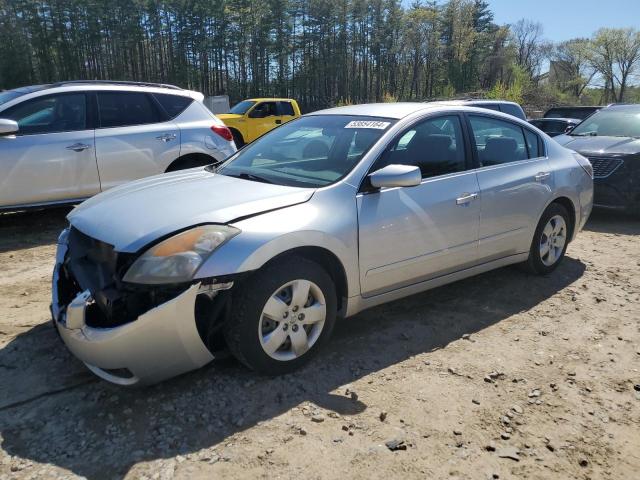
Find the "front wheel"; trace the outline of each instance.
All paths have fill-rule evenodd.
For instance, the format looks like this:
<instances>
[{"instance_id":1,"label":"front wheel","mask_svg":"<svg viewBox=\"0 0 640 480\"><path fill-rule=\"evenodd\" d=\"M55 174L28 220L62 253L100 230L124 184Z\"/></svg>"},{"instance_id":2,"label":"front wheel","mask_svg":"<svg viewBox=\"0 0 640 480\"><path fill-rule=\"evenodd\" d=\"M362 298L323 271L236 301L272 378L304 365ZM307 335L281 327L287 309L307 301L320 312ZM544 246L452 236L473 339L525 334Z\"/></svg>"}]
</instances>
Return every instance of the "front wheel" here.
<instances>
[{"instance_id":1,"label":"front wheel","mask_svg":"<svg viewBox=\"0 0 640 480\"><path fill-rule=\"evenodd\" d=\"M544 275L552 272L561 262L565 254L569 240L569 216L567 210L561 205L553 203L546 209L541 218L534 234L528 260L525 265L530 272L537 274Z\"/></svg>"},{"instance_id":2,"label":"front wheel","mask_svg":"<svg viewBox=\"0 0 640 480\"><path fill-rule=\"evenodd\" d=\"M311 359L330 335L335 322L337 307L335 285L325 270L316 263L300 257L291 257L268 266L242 284L233 299L232 313L225 324L225 338L232 353L243 363L253 370L272 375L283 374L295 370Z\"/></svg>"}]
</instances>

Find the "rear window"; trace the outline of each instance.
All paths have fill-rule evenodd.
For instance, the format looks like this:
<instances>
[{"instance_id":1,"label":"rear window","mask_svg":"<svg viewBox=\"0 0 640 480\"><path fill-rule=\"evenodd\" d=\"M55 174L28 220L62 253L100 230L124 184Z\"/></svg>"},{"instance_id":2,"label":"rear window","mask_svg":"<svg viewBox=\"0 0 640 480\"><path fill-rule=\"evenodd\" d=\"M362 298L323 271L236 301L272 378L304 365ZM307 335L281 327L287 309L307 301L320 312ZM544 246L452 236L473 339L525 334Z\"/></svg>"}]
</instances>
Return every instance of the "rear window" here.
<instances>
[{"instance_id":1,"label":"rear window","mask_svg":"<svg viewBox=\"0 0 640 480\"><path fill-rule=\"evenodd\" d=\"M510 115L514 116L523 120L527 120L524 114L522 109L518 106L513 104L505 103L506 104L501 104L501 111Z\"/></svg>"},{"instance_id":2,"label":"rear window","mask_svg":"<svg viewBox=\"0 0 640 480\"><path fill-rule=\"evenodd\" d=\"M161 120L159 113L152 100L146 93L140 92L99 92L97 96L99 109L100 125L103 128L138 125L160 122Z\"/></svg>"},{"instance_id":3,"label":"rear window","mask_svg":"<svg viewBox=\"0 0 640 480\"><path fill-rule=\"evenodd\" d=\"M279 102L280 112L281 115L288 116L295 116L295 113L292 104L289 102Z\"/></svg>"},{"instance_id":4,"label":"rear window","mask_svg":"<svg viewBox=\"0 0 640 480\"><path fill-rule=\"evenodd\" d=\"M154 96L158 101L171 120L181 114L193 101L193 99L189 97L167 94L163 94L155 93Z\"/></svg>"}]
</instances>

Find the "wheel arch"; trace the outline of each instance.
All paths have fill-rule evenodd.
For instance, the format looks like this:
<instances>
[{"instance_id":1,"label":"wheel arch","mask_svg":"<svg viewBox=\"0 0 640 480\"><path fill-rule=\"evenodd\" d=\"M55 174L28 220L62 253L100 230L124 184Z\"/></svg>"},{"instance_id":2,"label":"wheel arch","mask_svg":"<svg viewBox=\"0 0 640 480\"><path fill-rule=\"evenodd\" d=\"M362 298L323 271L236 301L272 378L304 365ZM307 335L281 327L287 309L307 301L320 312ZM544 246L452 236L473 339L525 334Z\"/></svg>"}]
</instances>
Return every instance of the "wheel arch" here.
<instances>
[{"instance_id":1,"label":"wheel arch","mask_svg":"<svg viewBox=\"0 0 640 480\"><path fill-rule=\"evenodd\" d=\"M193 152L181 156L172 161L166 169L164 173L172 172L183 169L192 168L199 166L204 166L215 162L216 160L213 156L199 152Z\"/></svg>"},{"instance_id":2,"label":"wheel arch","mask_svg":"<svg viewBox=\"0 0 640 480\"><path fill-rule=\"evenodd\" d=\"M271 264L276 263L287 257L294 256L299 256L312 261L320 265L331 277L335 285L338 304L338 312L343 314L347 304L348 290L348 282L345 268L339 258L332 252L324 247L316 246L303 246L294 248L285 251L279 254L264 264L261 268Z\"/></svg>"},{"instance_id":3,"label":"wheel arch","mask_svg":"<svg viewBox=\"0 0 640 480\"><path fill-rule=\"evenodd\" d=\"M570 221L568 238L570 239L569 241L573 240L575 232L576 227L577 215L576 205L571 199L566 196L558 196L551 201L545 208L545 211L552 204L559 204L567 210L569 214L569 221Z\"/></svg>"}]
</instances>

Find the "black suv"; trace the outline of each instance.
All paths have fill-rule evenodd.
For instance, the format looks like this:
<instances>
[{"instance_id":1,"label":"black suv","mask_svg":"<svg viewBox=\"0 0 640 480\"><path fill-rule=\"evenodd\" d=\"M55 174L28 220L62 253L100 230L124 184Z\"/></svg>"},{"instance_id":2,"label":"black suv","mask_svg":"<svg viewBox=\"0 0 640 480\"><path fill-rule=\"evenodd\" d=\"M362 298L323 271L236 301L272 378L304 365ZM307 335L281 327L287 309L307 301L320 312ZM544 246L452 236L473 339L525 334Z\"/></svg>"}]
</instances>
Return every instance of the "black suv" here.
<instances>
[{"instance_id":1,"label":"black suv","mask_svg":"<svg viewBox=\"0 0 640 480\"><path fill-rule=\"evenodd\" d=\"M581 154L589 159L593 166L594 176L594 206L622 209L637 215L640 211L640 105L634 105L613 105L602 109L590 116L566 135L554 137L560 144Z\"/></svg>"}]
</instances>

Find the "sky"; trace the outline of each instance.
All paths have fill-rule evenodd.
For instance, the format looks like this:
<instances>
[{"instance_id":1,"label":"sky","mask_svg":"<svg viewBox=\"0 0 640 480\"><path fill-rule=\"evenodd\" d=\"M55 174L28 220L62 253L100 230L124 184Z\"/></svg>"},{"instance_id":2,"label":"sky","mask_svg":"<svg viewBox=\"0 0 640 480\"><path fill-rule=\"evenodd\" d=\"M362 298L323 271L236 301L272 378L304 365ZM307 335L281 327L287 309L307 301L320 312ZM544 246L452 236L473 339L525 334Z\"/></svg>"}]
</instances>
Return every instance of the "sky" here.
<instances>
[{"instance_id":1,"label":"sky","mask_svg":"<svg viewBox=\"0 0 640 480\"><path fill-rule=\"evenodd\" d=\"M494 20L498 25L514 23L521 18L525 18L542 23L544 30L544 38L556 42L578 37L588 37L601 27L619 28L640 26L640 0L488 0L494 15Z\"/></svg>"}]
</instances>

